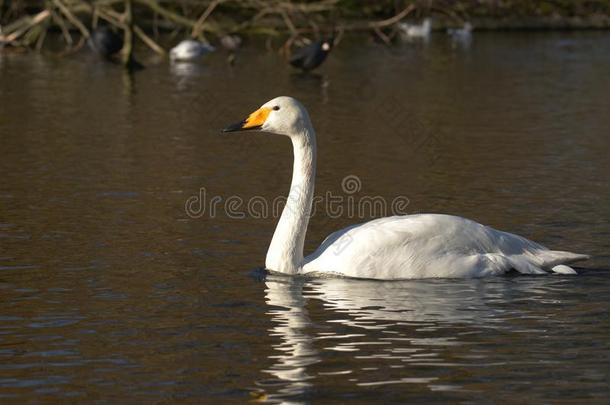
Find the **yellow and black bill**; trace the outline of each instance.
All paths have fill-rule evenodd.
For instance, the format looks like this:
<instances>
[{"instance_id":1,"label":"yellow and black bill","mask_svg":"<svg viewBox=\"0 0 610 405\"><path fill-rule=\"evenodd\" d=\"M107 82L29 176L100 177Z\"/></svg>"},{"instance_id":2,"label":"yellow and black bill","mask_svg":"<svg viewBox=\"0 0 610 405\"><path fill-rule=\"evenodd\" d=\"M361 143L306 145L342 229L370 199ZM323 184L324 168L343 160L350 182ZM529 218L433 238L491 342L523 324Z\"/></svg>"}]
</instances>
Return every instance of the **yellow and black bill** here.
<instances>
[{"instance_id":1,"label":"yellow and black bill","mask_svg":"<svg viewBox=\"0 0 610 405\"><path fill-rule=\"evenodd\" d=\"M266 107L262 107L252 113L244 120L238 123L229 126L223 129L222 132L231 132L253 130L257 130L261 129L271 111L271 108Z\"/></svg>"}]
</instances>

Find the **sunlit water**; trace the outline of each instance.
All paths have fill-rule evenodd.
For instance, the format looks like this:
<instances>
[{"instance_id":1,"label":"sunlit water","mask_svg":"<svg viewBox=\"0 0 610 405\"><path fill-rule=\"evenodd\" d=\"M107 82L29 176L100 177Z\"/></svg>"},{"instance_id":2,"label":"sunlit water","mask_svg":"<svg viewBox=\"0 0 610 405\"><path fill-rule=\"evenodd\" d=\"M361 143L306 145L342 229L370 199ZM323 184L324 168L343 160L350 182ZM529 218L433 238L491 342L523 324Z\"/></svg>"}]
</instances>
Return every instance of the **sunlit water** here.
<instances>
[{"instance_id":1,"label":"sunlit water","mask_svg":"<svg viewBox=\"0 0 610 405\"><path fill-rule=\"evenodd\" d=\"M253 46L239 54L235 68L229 68L220 52L197 65L153 66L131 78L83 53L70 58L28 55L0 55L0 402L43 400L118 402L215 401L377 402L427 400L507 401L608 400L610 365L610 96L610 36L604 33L477 34L469 48L437 35L427 46L416 44L387 48L378 44L341 44L316 76L296 76L277 55ZM504 277L495 279L382 282L340 279L300 280L260 273L276 218L230 217L221 206L212 214L209 202L193 218L185 212L185 202L193 195L208 202L213 196L272 199L288 192L292 156L287 139L251 133L219 136L219 128L239 120L271 97L283 94L296 96L307 105L318 133L318 195L406 197L409 212L448 212L523 235L554 248L592 254L577 277ZM363 219L343 208L341 215L316 214L309 225L307 250L315 248L329 232ZM343 178L357 175L358 187L350 194L341 188Z\"/></svg>"}]
</instances>

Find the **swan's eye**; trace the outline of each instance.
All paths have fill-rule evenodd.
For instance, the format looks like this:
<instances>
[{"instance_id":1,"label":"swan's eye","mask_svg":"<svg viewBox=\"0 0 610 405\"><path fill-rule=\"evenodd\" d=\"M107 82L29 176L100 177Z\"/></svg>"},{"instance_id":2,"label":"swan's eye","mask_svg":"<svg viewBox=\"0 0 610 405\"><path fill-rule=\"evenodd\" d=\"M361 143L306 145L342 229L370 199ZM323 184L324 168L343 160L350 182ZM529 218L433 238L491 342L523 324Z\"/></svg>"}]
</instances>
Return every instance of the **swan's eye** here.
<instances>
[{"instance_id":1,"label":"swan's eye","mask_svg":"<svg viewBox=\"0 0 610 405\"><path fill-rule=\"evenodd\" d=\"M280 107L279 106L275 106L272 108L275 112L276 111L280 110Z\"/></svg>"}]
</instances>

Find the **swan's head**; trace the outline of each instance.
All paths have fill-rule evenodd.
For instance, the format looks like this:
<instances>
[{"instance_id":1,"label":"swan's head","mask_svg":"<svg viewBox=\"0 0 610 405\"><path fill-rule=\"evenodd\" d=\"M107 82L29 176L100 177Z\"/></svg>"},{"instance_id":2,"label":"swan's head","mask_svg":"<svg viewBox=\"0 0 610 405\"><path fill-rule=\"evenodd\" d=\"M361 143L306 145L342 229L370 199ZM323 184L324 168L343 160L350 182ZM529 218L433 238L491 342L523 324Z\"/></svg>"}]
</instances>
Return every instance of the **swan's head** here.
<instances>
[{"instance_id":1,"label":"swan's head","mask_svg":"<svg viewBox=\"0 0 610 405\"><path fill-rule=\"evenodd\" d=\"M264 104L245 119L224 129L223 132L230 132L256 130L290 136L298 135L311 126L309 116L306 110L302 104L294 98L285 96L281 96L273 99Z\"/></svg>"}]
</instances>

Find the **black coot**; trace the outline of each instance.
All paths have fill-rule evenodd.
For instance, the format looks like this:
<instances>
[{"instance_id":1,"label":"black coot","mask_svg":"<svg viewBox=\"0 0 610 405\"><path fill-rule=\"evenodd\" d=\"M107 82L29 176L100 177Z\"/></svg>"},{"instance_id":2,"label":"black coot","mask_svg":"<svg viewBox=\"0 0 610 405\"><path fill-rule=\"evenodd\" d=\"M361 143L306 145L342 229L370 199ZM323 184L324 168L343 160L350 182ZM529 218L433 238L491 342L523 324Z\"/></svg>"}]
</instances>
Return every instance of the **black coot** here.
<instances>
[{"instance_id":1,"label":"black coot","mask_svg":"<svg viewBox=\"0 0 610 405\"><path fill-rule=\"evenodd\" d=\"M320 40L298 49L293 52L288 63L295 67L307 71L313 70L323 63L332 48L333 40Z\"/></svg>"},{"instance_id":2,"label":"black coot","mask_svg":"<svg viewBox=\"0 0 610 405\"><path fill-rule=\"evenodd\" d=\"M91 37L89 43L92 49L104 58L109 58L119 52L123 46L123 40L122 35L118 34L108 27L98 27L91 33Z\"/></svg>"}]
</instances>

